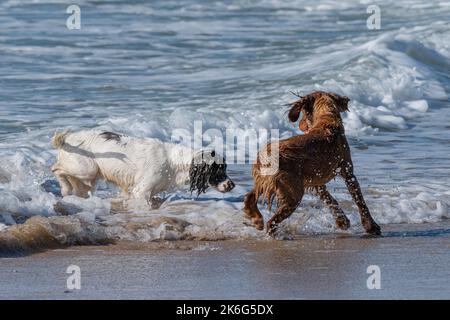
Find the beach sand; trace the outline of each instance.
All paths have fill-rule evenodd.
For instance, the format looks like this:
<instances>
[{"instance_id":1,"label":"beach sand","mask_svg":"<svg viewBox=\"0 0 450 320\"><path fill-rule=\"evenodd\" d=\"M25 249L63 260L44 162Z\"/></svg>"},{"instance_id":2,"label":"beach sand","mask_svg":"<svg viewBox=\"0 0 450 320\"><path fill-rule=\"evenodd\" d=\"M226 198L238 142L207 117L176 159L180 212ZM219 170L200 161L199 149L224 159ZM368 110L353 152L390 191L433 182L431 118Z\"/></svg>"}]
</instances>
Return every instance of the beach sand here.
<instances>
[{"instance_id":1,"label":"beach sand","mask_svg":"<svg viewBox=\"0 0 450 320\"><path fill-rule=\"evenodd\" d=\"M361 235L335 234L306 236L287 241L272 240L236 241L185 241L138 243L123 242L107 246L84 246L53 250L23 257L0 258L0 299L7 299L182 299L393 299L450 299L450 221L432 224L400 224L383 226L384 234L383 238L372 238ZM66 285L67 277L66 269L70 265L78 265L81 269L81 290L68 290ZM381 289L367 289L367 268L371 265L379 265L381 273Z\"/></svg>"}]
</instances>

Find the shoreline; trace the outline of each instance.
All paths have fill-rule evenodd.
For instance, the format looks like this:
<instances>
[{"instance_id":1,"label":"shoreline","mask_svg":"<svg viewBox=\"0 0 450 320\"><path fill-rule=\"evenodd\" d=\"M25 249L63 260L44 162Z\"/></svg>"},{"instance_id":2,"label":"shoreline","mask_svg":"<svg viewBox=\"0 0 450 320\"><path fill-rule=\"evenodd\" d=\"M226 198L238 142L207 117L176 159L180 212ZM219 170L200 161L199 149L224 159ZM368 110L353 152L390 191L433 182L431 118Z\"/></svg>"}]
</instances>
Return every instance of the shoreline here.
<instances>
[{"instance_id":1,"label":"shoreline","mask_svg":"<svg viewBox=\"0 0 450 320\"><path fill-rule=\"evenodd\" d=\"M450 299L450 286L444 281L450 277L450 220L438 223L411 225L384 225L385 236L378 238L368 237L361 234L345 234L307 235L291 240L170 241L146 243L122 242L107 246L76 246L63 249L57 249L18 258L1 258L0 269L2 275L0 299L226 299ZM69 265L79 265L81 272L81 290L68 290L66 286L67 276L66 270ZM367 285L367 268L371 265L379 265L381 273L381 289L368 290Z\"/></svg>"}]
</instances>

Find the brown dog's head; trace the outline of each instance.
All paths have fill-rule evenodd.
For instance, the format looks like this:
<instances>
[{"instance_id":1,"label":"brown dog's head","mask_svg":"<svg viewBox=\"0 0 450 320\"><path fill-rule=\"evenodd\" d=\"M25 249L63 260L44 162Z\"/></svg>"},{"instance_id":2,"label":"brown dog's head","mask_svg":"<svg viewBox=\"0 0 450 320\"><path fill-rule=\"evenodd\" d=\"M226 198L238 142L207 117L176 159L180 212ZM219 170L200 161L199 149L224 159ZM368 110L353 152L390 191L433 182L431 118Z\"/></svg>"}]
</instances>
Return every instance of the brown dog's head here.
<instances>
[{"instance_id":1,"label":"brown dog's head","mask_svg":"<svg viewBox=\"0 0 450 320\"><path fill-rule=\"evenodd\" d=\"M288 114L288 117L291 122L296 122L302 113L302 117L299 123L299 127L306 135L312 128L320 126L329 127L342 126L342 119L339 113L348 111L348 102L351 100L345 96L341 96L337 94L320 91L317 91L302 97L290 105L291 107Z\"/></svg>"}]
</instances>

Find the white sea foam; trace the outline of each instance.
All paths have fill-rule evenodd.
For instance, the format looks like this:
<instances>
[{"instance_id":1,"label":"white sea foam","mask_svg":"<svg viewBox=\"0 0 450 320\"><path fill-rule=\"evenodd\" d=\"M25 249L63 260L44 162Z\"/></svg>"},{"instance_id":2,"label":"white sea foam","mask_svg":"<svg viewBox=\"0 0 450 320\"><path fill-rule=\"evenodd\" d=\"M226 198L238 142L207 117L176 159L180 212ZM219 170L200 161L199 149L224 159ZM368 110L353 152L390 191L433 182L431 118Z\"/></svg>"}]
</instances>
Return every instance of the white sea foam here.
<instances>
[{"instance_id":1,"label":"white sea foam","mask_svg":"<svg viewBox=\"0 0 450 320\"><path fill-rule=\"evenodd\" d=\"M55 160L56 151L51 149L50 139L55 131L70 127L75 130L87 127L170 141L175 130L186 130L193 135L194 121L201 121L206 146L219 134L225 136L226 129L240 129L242 134L263 129L279 129L281 139L299 133L297 124L287 123L285 104L294 100L291 90L304 94L314 90L334 91L351 97L350 112L343 115L347 135L353 148L356 170L373 216L382 224L434 222L450 218L450 200L448 176L448 104L450 57L449 7L445 3L401 2L380 1L381 9L389 8L390 19L382 20L383 29L379 32L356 31L365 27L367 1L355 2L254 0L202 4L185 1L167 6L163 0L134 5L109 3L99 7L87 0L78 3L96 17L83 27L83 36L68 38L65 30L54 30L55 18L36 20L30 30L14 12L38 10L37 6L27 7L22 1L8 0L0 4L9 14L4 23L5 33L0 36L4 62L0 68L4 84L0 90L3 99L0 103L0 150L2 157L0 172L0 231L11 236L17 234L8 230L26 226L30 232L60 244L93 243L103 240L125 240L142 241L195 239L266 238L265 234L242 223L242 197L251 187L250 167L229 169L237 184L236 189L225 195L210 191L194 200L185 189L172 193L159 210L135 210L130 213L115 213L108 199L117 193L117 187L101 182L91 199L61 198L50 167ZM298 234L336 231L331 214L313 196L306 196L300 208L282 225L287 234ZM332 183L333 192L354 225L349 232L362 232L358 213L342 183ZM34 4L60 12L58 1L32 0ZM272 214L262 209L266 221Z\"/></svg>"}]
</instances>

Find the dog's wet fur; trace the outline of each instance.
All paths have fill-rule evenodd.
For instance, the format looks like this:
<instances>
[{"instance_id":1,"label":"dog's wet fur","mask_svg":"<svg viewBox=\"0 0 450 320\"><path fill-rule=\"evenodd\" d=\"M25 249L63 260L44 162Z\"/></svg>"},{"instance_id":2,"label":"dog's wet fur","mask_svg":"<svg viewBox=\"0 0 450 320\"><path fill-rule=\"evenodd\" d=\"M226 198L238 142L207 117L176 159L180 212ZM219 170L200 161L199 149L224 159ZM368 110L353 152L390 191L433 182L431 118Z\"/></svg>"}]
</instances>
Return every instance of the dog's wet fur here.
<instances>
[{"instance_id":1,"label":"dog's wet fur","mask_svg":"<svg viewBox=\"0 0 450 320\"><path fill-rule=\"evenodd\" d=\"M119 198L127 200L138 200L144 200L154 207L160 205L160 201L154 201L156 195L163 192L169 192L189 183L191 192L197 192L197 196L205 192L207 188L211 187L221 192L229 192L234 188L234 184L227 174L227 166L224 158L212 150L195 150L181 145L150 138L138 138L107 131L85 130L74 132L67 130L61 133L56 133L52 140L52 144L58 151L57 161L52 167L52 171L55 175L61 187L61 196L73 195L84 198L89 197L98 179L102 179L116 184L122 192Z\"/></svg>"},{"instance_id":2,"label":"dog's wet fur","mask_svg":"<svg viewBox=\"0 0 450 320\"><path fill-rule=\"evenodd\" d=\"M258 154L257 159L253 166L254 188L245 196L244 211L244 217L251 220L252 224L259 230L264 230L264 220L257 206L257 202L260 197L271 207L276 198L277 207L276 212L267 224L267 232L274 237L279 224L293 213L300 203L306 190L310 189L315 191L321 199L332 211L337 227L344 230L350 228L350 222L336 201L327 190L326 184L338 175L343 178L352 197L358 207L361 218L362 225L367 233L374 235L381 235L381 229L372 217L365 202L358 182L353 172L353 165L349 145L345 136L345 131L340 113L348 111L349 98L339 94L317 91L302 97L290 105L288 117L291 122L296 122L302 114L299 127L305 134L279 141L279 166L277 172L271 175L264 175L260 173L264 162L261 161L262 151ZM272 142L266 146L265 154L271 151Z\"/></svg>"}]
</instances>

